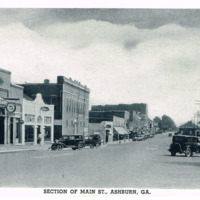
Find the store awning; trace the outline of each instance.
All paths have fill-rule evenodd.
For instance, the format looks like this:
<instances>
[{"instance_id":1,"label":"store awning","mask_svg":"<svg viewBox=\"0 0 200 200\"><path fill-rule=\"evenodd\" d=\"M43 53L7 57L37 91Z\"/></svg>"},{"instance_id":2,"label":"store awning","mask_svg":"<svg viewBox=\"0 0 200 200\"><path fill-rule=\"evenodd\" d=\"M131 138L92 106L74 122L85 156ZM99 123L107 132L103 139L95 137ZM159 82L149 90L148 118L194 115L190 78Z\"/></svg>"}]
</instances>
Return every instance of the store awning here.
<instances>
[{"instance_id":1,"label":"store awning","mask_svg":"<svg viewBox=\"0 0 200 200\"><path fill-rule=\"evenodd\" d=\"M118 135L119 134L124 135L125 134L129 134L129 133L125 128L121 127L114 127L114 128Z\"/></svg>"}]
</instances>

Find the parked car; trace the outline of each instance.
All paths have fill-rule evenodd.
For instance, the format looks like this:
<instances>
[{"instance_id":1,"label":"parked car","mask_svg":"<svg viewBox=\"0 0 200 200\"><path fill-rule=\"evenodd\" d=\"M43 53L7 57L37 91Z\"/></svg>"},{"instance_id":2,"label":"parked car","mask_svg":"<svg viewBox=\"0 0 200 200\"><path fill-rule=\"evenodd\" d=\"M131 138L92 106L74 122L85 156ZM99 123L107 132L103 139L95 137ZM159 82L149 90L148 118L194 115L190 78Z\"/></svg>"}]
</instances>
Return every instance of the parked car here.
<instances>
[{"instance_id":1,"label":"parked car","mask_svg":"<svg viewBox=\"0 0 200 200\"><path fill-rule=\"evenodd\" d=\"M131 131L129 134L129 139L132 139L139 133Z\"/></svg>"},{"instance_id":2,"label":"parked car","mask_svg":"<svg viewBox=\"0 0 200 200\"><path fill-rule=\"evenodd\" d=\"M145 135L138 135L134 137L133 141L141 141L145 139L144 136Z\"/></svg>"},{"instance_id":3,"label":"parked car","mask_svg":"<svg viewBox=\"0 0 200 200\"><path fill-rule=\"evenodd\" d=\"M155 133L157 134L161 134L164 133L160 130L159 130Z\"/></svg>"},{"instance_id":4,"label":"parked car","mask_svg":"<svg viewBox=\"0 0 200 200\"><path fill-rule=\"evenodd\" d=\"M170 137L174 134L171 133L169 133L168 136Z\"/></svg>"},{"instance_id":5,"label":"parked car","mask_svg":"<svg viewBox=\"0 0 200 200\"><path fill-rule=\"evenodd\" d=\"M169 151L170 151L172 156L175 156L177 152L178 153L182 154L183 152L188 158L188 156L192 156L194 152L197 153L199 153L200 151L200 145L198 137L194 136L186 136L180 135L176 135L174 136L173 136L171 145L170 146Z\"/></svg>"},{"instance_id":6,"label":"parked car","mask_svg":"<svg viewBox=\"0 0 200 200\"><path fill-rule=\"evenodd\" d=\"M61 138L57 140L51 145L50 149L53 150L60 150L64 148L72 148L74 150L78 149L82 149L85 145L84 136L82 135L66 135Z\"/></svg>"},{"instance_id":7,"label":"parked car","mask_svg":"<svg viewBox=\"0 0 200 200\"><path fill-rule=\"evenodd\" d=\"M153 138L154 136L155 135L151 133L150 135L149 133L149 138Z\"/></svg>"},{"instance_id":8,"label":"parked car","mask_svg":"<svg viewBox=\"0 0 200 200\"><path fill-rule=\"evenodd\" d=\"M88 136L90 137L85 138L85 144L84 142L85 146L89 146L92 150L95 146L96 148L99 147L101 144L101 139L100 135L95 134L93 135Z\"/></svg>"}]
</instances>

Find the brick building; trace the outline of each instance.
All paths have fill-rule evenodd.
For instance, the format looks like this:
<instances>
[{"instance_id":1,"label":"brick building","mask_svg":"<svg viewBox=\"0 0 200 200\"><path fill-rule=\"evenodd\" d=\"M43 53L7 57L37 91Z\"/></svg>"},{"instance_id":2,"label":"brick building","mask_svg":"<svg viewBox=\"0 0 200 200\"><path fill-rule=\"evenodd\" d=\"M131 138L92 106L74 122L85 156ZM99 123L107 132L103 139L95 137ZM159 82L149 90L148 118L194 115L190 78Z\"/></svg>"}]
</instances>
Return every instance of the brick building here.
<instances>
[{"instance_id":1,"label":"brick building","mask_svg":"<svg viewBox=\"0 0 200 200\"><path fill-rule=\"evenodd\" d=\"M98 129L101 124L104 123L103 132L103 133L105 136L105 141L108 142L112 142L113 140L117 140L120 138L124 138L124 136L129 134L127 128L129 117L129 112L127 111L121 111L117 110L119 111L90 111L89 114L89 128L93 130L95 130L94 127L96 127ZM122 135L121 136L121 137L118 136Z\"/></svg>"},{"instance_id":2,"label":"brick building","mask_svg":"<svg viewBox=\"0 0 200 200\"><path fill-rule=\"evenodd\" d=\"M78 134L83 134L87 135L88 131L88 121L89 101L89 97L90 91L87 87L80 84L80 82L70 79L72 78L67 78L63 76L57 76L57 83L50 83L48 79L44 80L44 83L31 83L21 84L24 88L24 92L28 97L34 98L37 93L41 93L45 104L54 104L54 138L58 138L63 135Z\"/></svg>"}]
</instances>

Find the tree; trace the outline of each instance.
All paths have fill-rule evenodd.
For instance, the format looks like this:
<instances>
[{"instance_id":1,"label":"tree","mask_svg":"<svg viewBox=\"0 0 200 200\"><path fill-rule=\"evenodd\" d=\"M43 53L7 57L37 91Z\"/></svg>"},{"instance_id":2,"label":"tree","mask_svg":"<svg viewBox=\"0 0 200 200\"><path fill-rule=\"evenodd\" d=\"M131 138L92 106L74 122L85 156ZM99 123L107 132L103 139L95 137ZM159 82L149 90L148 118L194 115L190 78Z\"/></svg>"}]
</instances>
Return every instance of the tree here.
<instances>
[{"instance_id":1,"label":"tree","mask_svg":"<svg viewBox=\"0 0 200 200\"><path fill-rule=\"evenodd\" d=\"M153 121L155 125L156 123L159 129L160 127L161 129L161 123L162 123L161 119L157 116L156 116Z\"/></svg>"},{"instance_id":2,"label":"tree","mask_svg":"<svg viewBox=\"0 0 200 200\"><path fill-rule=\"evenodd\" d=\"M172 130L176 129L176 126L174 122L169 116L165 115L163 115L162 118L161 123L161 127L160 128L165 131L168 130L172 129Z\"/></svg>"}]
</instances>

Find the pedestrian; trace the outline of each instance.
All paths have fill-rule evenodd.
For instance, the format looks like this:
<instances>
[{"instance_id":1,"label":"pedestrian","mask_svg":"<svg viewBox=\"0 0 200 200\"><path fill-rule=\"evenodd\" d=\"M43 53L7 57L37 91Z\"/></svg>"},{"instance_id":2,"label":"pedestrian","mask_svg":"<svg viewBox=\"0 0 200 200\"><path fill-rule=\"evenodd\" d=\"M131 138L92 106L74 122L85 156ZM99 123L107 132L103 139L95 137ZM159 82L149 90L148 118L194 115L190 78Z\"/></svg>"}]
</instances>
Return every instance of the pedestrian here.
<instances>
[{"instance_id":1,"label":"pedestrian","mask_svg":"<svg viewBox=\"0 0 200 200\"><path fill-rule=\"evenodd\" d=\"M42 135L41 131L38 135L38 142L41 146L42 142Z\"/></svg>"}]
</instances>

